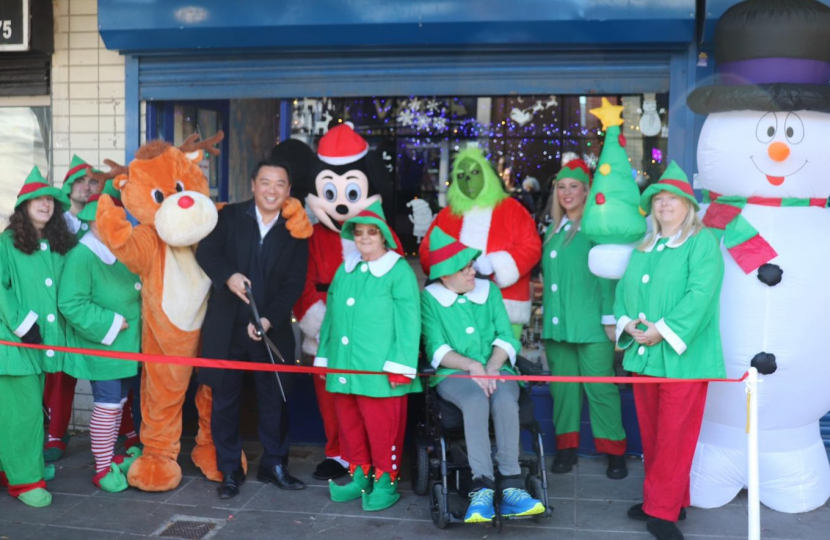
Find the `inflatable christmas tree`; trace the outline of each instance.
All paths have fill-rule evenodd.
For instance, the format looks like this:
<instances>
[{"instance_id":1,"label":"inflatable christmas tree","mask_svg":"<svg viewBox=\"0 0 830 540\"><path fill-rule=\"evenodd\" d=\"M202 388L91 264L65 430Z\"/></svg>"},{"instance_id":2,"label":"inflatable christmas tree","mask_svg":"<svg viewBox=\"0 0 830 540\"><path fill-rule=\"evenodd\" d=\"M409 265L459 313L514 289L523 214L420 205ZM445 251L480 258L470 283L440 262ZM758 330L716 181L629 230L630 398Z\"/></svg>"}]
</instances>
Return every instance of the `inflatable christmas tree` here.
<instances>
[{"instance_id":1,"label":"inflatable christmas tree","mask_svg":"<svg viewBox=\"0 0 830 540\"><path fill-rule=\"evenodd\" d=\"M587 200L581 227L584 233L593 241L599 244L626 244L634 242L642 238L646 231L646 222L639 210L640 193L632 175L629 159L624 149L625 140L621 133L620 126L623 122L621 115L623 107L612 105L606 98L602 98L602 107L590 110L590 113L600 119L605 135L605 140L601 153L596 174Z\"/></svg>"}]
</instances>

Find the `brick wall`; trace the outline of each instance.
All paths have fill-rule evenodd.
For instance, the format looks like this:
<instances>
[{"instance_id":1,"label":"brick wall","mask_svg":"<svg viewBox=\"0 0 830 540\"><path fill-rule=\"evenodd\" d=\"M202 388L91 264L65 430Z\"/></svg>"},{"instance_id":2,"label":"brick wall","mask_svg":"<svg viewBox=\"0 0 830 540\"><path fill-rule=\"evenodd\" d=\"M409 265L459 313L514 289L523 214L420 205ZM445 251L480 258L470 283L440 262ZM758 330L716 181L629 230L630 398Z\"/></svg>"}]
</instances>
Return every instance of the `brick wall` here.
<instances>
[{"instance_id":1,"label":"brick wall","mask_svg":"<svg viewBox=\"0 0 830 540\"><path fill-rule=\"evenodd\" d=\"M55 184L60 186L67 171L72 155L76 154L94 166L103 166L103 159L111 159L119 163L125 163L125 104L125 79L124 58L118 52L106 50L98 32L97 0L55 0L55 49L52 66L53 161L52 172ZM71 428L84 429L88 426L92 405L92 397L88 381L79 381L76 391L75 406Z\"/></svg>"}]
</instances>

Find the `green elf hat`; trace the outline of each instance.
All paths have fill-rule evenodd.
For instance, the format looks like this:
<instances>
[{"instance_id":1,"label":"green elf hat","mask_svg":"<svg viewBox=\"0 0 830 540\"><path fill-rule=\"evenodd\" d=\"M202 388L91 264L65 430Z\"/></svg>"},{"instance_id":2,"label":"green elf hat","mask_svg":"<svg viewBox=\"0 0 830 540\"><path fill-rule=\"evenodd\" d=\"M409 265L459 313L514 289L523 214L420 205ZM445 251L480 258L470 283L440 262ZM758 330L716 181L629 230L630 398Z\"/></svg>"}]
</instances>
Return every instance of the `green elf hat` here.
<instances>
[{"instance_id":1,"label":"green elf hat","mask_svg":"<svg viewBox=\"0 0 830 540\"><path fill-rule=\"evenodd\" d=\"M76 155L73 155L68 172L67 172L61 189L65 194L69 195L71 191L71 186L78 178L82 178L89 172L94 170L90 165Z\"/></svg>"},{"instance_id":2,"label":"green elf hat","mask_svg":"<svg viewBox=\"0 0 830 540\"><path fill-rule=\"evenodd\" d=\"M350 240L354 240L354 236L353 232L356 224L367 224L377 226L380 230L386 241L387 248L396 249L397 245L391 232L386 222L384 213L380 201L375 201L356 216L346 221L343 225L341 232L341 237Z\"/></svg>"},{"instance_id":3,"label":"green elf hat","mask_svg":"<svg viewBox=\"0 0 830 540\"><path fill-rule=\"evenodd\" d=\"M429 235L429 260L430 268L429 279L435 279L453 274L462 269L473 260L481 255L481 251L467 246L446 233L440 227L435 226Z\"/></svg>"},{"instance_id":4,"label":"green elf hat","mask_svg":"<svg viewBox=\"0 0 830 540\"><path fill-rule=\"evenodd\" d=\"M42 196L49 196L62 206L64 212L70 208L70 202L66 195L60 190L49 184L42 175L37 166L34 166L25 181L23 186L19 192L17 200L14 207L15 209L26 201L38 198Z\"/></svg>"},{"instance_id":5,"label":"green elf hat","mask_svg":"<svg viewBox=\"0 0 830 540\"><path fill-rule=\"evenodd\" d=\"M651 212L653 196L662 191L667 191L688 199L693 205L696 211L700 210L699 204L695 198L693 190L684 171L672 160L663 174L657 182L649 186L643 193L640 200L640 205L647 215Z\"/></svg>"},{"instance_id":6,"label":"green elf hat","mask_svg":"<svg viewBox=\"0 0 830 540\"><path fill-rule=\"evenodd\" d=\"M85 222L91 222L96 220L98 201L103 194L109 195L112 199L115 205L121 207L123 206L120 199L120 193L113 185L113 180L107 180L101 193L92 195L82 210L77 216L78 219Z\"/></svg>"},{"instance_id":7,"label":"green elf hat","mask_svg":"<svg viewBox=\"0 0 830 540\"><path fill-rule=\"evenodd\" d=\"M591 176L590 171L586 163L581 159L577 158L565 163L555 177L555 181L558 181L564 178L569 178L574 179L586 184L590 185L591 181Z\"/></svg>"}]
</instances>

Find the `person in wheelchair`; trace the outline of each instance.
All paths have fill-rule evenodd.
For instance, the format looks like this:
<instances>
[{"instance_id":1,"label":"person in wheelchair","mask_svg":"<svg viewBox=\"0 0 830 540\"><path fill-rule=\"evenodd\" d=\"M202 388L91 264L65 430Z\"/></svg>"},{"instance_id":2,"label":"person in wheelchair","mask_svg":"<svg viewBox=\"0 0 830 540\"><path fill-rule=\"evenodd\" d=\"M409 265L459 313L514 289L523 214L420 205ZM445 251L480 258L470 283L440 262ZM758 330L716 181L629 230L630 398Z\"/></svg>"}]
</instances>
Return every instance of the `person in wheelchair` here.
<instances>
[{"instance_id":1,"label":"person in wheelchair","mask_svg":"<svg viewBox=\"0 0 830 540\"><path fill-rule=\"evenodd\" d=\"M469 523L488 522L495 518L494 501L496 483L489 436L489 419L493 421L496 443L495 460L498 466L502 516L530 516L545 512L545 504L526 493L519 463L519 385L517 381L475 377L485 375L516 374L514 367L520 344L515 337L498 287L488 280L476 279L472 264L481 252L464 245L436 226L430 234L430 280L437 280L424 289L421 300L422 328L427 355L438 376L431 381L440 397L454 404L462 411L466 446L473 479L470 502L464 521ZM469 374L473 378L439 377L459 373Z\"/></svg>"}]
</instances>

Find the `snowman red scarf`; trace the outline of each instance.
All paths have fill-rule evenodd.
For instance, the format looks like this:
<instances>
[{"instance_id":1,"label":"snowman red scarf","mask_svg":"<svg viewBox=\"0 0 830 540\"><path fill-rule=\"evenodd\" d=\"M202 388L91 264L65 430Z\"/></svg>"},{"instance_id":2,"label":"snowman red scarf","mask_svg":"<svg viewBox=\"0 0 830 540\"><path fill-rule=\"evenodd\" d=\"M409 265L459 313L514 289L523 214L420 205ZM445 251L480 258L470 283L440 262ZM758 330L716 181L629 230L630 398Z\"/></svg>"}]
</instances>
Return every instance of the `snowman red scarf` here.
<instances>
[{"instance_id":1,"label":"snowman red scarf","mask_svg":"<svg viewBox=\"0 0 830 540\"><path fill-rule=\"evenodd\" d=\"M811 207L828 208L828 199L815 198L811 199L725 196L703 189L704 202L711 202L703 218L703 224L712 229L721 238L730 254L743 271L748 274L779 255L741 213L742 209L748 204L778 207Z\"/></svg>"}]
</instances>

